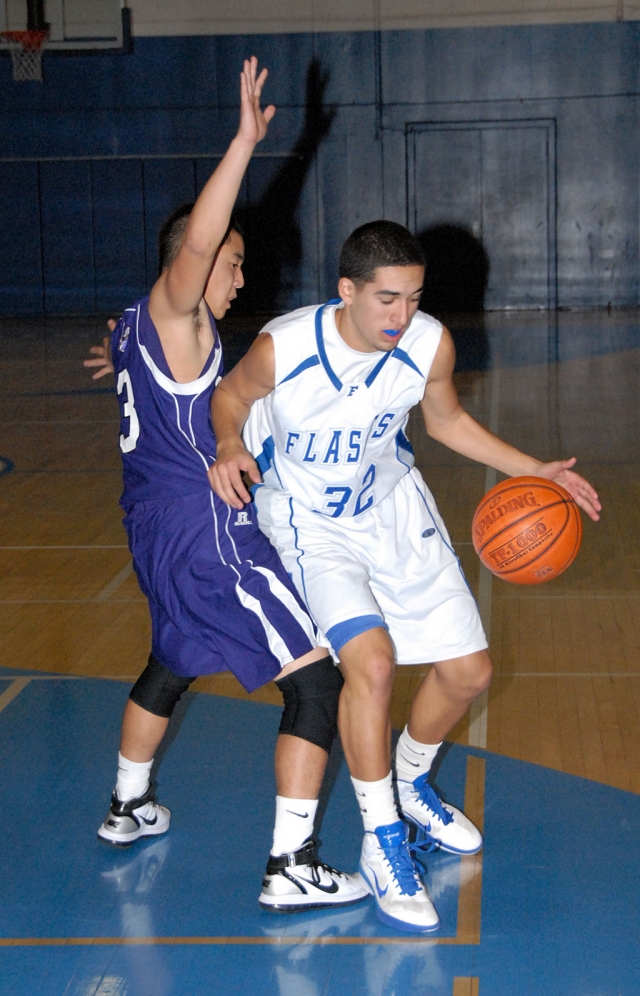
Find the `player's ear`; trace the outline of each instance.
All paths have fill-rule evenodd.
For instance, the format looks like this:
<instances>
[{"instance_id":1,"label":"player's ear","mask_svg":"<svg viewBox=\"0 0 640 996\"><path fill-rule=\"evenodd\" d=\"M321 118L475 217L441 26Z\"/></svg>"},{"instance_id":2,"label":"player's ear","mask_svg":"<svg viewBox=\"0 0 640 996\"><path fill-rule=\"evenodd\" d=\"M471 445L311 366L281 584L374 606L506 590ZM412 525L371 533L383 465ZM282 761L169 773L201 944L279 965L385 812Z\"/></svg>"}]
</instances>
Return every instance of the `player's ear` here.
<instances>
[{"instance_id":1,"label":"player's ear","mask_svg":"<svg viewBox=\"0 0 640 996\"><path fill-rule=\"evenodd\" d=\"M340 297L346 305L351 305L354 299L356 287L353 281L349 278L345 277L340 277L338 284L338 293Z\"/></svg>"}]
</instances>

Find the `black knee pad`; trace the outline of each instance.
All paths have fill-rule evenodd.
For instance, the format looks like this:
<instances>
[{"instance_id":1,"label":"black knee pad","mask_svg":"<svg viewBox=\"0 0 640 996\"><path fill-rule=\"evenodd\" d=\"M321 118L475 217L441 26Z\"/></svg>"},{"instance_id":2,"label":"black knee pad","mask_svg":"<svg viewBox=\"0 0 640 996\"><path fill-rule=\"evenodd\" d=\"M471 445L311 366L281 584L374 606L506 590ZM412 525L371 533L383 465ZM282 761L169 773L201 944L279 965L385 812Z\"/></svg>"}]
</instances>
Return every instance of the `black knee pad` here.
<instances>
[{"instance_id":1,"label":"black knee pad","mask_svg":"<svg viewBox=\"0 0 640 996\"><path fill-rule=\"evenodd\" d=\"M344 680L340 671L330 655L323 659L309 664L276 681L284 697L284 708L279 733L292 735L308 741L329 752L337 732L338 702Z\"/></svg>"},{"instance_id":2,"label":"black knee pad","mask_svg":"<svg viewBox=\"0 0 640 996\"><path fill-rule=\"evenodd\" d=\"M195 679L195 677L185 677L176 674L150 654L147 666L134 685L129 696L134 703L154 715L165 718L171 717L175 707L181 696Z\"/></svg>"}]
</instances>

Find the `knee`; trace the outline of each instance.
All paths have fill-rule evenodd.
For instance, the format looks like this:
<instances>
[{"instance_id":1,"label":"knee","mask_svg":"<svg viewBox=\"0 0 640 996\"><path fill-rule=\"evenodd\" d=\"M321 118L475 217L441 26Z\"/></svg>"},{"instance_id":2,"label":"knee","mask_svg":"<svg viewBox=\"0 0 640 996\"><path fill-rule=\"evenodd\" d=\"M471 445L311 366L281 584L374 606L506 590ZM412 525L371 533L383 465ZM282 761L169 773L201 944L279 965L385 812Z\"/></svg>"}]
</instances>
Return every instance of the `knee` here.
<instances>
[{"instance_id":1,"label":"knee","mask_svg":"<svg viewBox=\"0 0 640 996\"><path fill-rule=\"evenodd\" d=\"M335 665L330 655L321 660L310 663L292 672L276 682L283 696L284 708L279 730L279 734L287 734L307 741L329 752L337 732L338 705L343 682L342 674Z\"/></svg>"},{"instance_id":2,"label":"knee","mask_svg":"<svg viewBox=\"0 0 640 996\"><path fill-rule=\"evenodd\" d=\"M129 698L139 707L156 716L164 718L170 718L178 701L195 678L181 676L176 674L158 660L152 653L149 657L148 665L138 679L131 690Z\"/></svg>"},{"instance_id":3,"label":"knee","mask_svg":"<svg viewBox=\"0 0 640 996\"><path fill-rule=\"evenodd\" d=\"M483 651L476 655L472 655L472 659L466 672L465 677L469 697L475 699L490 686L492 675L492 664L487 652Z\"/></svg>"},{"instance_id":4,"label":"knee","mask_svg":"<svg viewBox=\"0 0 640 996\"><path fill-rule=\"evenodd\" d=\"M392 691L395 666L393 656L384 652L372 653L359 667L350 666L344 668L346 690L375 699L388 699Z\"/></svg>"},{"instance_id":5,"label":"knee","mask_svg":"<svg viewBox=\"0 0 640 996\"><path fill-rule=\"evenodd\" d=\"M490 686L492 675L492 664L487 652L482 651L456 661L456 666L452 674L446 677L447 683L455 692L456 696L469 702L474 700Z\"/></svg>"}]
</instances>

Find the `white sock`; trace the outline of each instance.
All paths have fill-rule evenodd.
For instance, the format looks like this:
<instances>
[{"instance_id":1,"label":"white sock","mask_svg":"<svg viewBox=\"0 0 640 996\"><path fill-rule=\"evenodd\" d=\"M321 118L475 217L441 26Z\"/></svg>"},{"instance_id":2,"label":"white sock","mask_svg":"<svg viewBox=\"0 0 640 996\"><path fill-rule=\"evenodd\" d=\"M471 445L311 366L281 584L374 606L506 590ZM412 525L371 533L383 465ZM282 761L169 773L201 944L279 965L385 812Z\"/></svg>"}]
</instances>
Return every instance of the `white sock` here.
<instances>
[{"instance_id":1,"label":"white sock","mask_svg":"<svg viewBox=\"0 0 640 996\"><path fill-rule=\"evenodd\" d=\"M364 781L351 777L357 800L363 819L365 831L374 831L377 827L391 825L400 819L395 803L392 784L392 776L390 771L386 778L376 781Z\"/></svg>"},{"instance_id":2,"label":"white sock","mask_svg":"<svg viewBox=\"0 0 640 996\"><path fill-rule=\"evenodd\" d=\"M276 815L271 854L277 856L290 853L296 850L307 840L312 836L315 817L318 805L318 800L298 799L278 796L276 798Z\"/></svg>"},{"instance_id":3,"label":"white sock","mask_svg":"<svg viewBox=\"0 0 640 996\"><path fill-rule=\"evenodd\" d=\"M150 784L150 775L153 759L147 762L135 762L127 759L119 752L118 757L118 769L116 789L116 795L120 801L124 802L143 797Z\"/></svg>"},{"instance_id":4,"label":"white sock","mask_svg":"<svg viewBox=\"0 0 640 996\"><path fill-rule=\"evenodd\" d=\"M438 751L443 742L434 745L422 744L414 740L410 735L406 726L398 741L395 753L397 780L412 782L419 776L428 772Z\"/></svg>"}]
</instances>

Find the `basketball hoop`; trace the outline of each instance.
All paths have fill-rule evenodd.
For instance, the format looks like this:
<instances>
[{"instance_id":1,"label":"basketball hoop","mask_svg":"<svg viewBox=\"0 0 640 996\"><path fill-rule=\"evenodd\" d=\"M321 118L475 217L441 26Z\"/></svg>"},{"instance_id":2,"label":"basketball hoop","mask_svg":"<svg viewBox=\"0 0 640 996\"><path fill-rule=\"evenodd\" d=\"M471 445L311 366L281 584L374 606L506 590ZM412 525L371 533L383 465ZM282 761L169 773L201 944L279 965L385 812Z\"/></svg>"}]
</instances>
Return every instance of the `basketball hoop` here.
<instances>
[{"instance_id":1,"label":"basketball hoop","mask_svg":"<svg viewBox=\"0 0 640 996\"><path fill-rule=\"evenodd\" d=\"M42 68L41 61L43 44L49 36L49 30L0 31L0 36L8 48L12 57L14 81L42 81Z\"/></svg>"}]
</instances>

